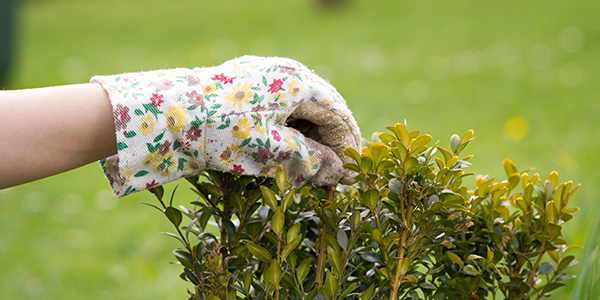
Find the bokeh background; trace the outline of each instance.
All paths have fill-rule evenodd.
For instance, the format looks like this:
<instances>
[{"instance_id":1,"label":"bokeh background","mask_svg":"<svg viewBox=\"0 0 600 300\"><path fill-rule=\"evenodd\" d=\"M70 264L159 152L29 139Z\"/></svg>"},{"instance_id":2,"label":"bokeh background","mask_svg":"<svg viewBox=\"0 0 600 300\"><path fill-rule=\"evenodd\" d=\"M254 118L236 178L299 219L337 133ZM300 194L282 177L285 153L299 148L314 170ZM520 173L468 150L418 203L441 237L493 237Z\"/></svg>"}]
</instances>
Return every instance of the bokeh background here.
<instances>
[{"instance_id":1,"label":"bokeh background","mask_svg":"<svg viewBox=\"0 0 600 300\"><path fill-rule=\"evenodd\" d=\"M600 114L600 25L597 1L375 1L359 0L337 1L298 0L276 1L260 0L200 1L114 0L92 1L68 0L39 0L15 1L15 11L7 14L9 0L1 0L3 19L14 17L14 37L10 71L0 84L5 88L29 88L85 82L93 75L176 67L211 66L244 54L291 57L305 63L336 86L353 111L365 138L389 125L406 120L410 129L417 129L448 145L450 136L474 128L477 140L465 150L474 154L472 171L503 178L502 159L511 158L521 170L533 167L545 178L552 170L558 170L560 179L584 184L571 203L582 208L564 230L568 240L585 248L573 251L582 263L570 272L579 276L552 299L582 299L589 288L592 271L599 270L596 257L599 200ZM158 233L171 229L166 219L139 201L153 201L146 191L118 200L113 197L98 165L94 164L50 178L0 191L0 299L186 299L187 284L178 278L180 267L169 264L178 241ZM175 198L182 203L194 198L183 180ZM177 183L165 186L170 192ZM5 33L8 25L0 25Z\"/></svg>"}]
</instances>

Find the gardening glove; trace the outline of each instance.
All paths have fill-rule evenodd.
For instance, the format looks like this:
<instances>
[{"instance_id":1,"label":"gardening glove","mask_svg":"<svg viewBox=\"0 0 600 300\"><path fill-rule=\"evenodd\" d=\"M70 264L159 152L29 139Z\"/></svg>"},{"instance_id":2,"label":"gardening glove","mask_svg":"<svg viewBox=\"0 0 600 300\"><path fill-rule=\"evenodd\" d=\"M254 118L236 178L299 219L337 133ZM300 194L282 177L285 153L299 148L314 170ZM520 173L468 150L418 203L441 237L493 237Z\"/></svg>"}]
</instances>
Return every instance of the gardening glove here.
<instances>
[{"instance_id":1,"label":"gardening glove","mask_svg":"<svg viewBox=\"0 0 600 300\"><path fill-rule=\"evenodd\" d=\"M333 87L299 62L285 58L244 56L211 68L176 69L93 77L90 81L100 83L108 93L113 109L116 130L118 153L100 162L116 196L120 197L185 177L196 175L206 169L248 175L273 177L279 165L285 167L295 186L310 184L318 186L353 183L353 174L341 166L348 158L341 152L347 147L360 149L360 134L356 123L344 100Z\"/></svg>"}]
</instances>

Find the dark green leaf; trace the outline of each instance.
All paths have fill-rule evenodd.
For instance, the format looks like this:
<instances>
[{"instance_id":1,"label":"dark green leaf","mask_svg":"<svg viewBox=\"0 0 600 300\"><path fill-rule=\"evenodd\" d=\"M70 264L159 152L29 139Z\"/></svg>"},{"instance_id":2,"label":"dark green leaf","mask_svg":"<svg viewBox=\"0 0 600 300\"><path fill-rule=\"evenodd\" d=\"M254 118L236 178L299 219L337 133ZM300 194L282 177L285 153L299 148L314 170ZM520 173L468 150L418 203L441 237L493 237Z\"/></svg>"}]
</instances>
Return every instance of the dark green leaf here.
<instances>
[{"instance_id":1,"label":"dark green leaf","mask_svg":"<svg viewBox=\"0 0 600 300\"><path fill-rule=\"evenodd\" d=\"M244 291L247 297L248 295L249 297L249 293L251 286L253 275L252 271L251 270L247 270L245 275L244 282Z\"/></svg>"},{"instance_id":2,"label":"dark green leaf","mask_svg":"<svg viewBox=\"0 0 600 300\"><path fill-rule=\"evenodd\" d=\"M377 206L379 199L379 191L375 189L370 189L365 192L362 198L362 200L363 204L369 208L373 209Z\"/></svg>"},{"instance_id":3,"label":"dark green leaf","mask_svg":"<svg viewBox=\"0 0 600 300\"><path fill-rule=\"evenodd\" d=\"M179 249L173 251L174 256L175 255L179 262L180 262L187 268L191 270L193 270L193 262L194 260L190 253L186 251Z\"/></svg>"},{"instance_id":4,"label":"dark green leaf","mask_svg":"<svg viewBox=\"0 0 600 300\"><path fill-rule=\"evenodd\" d=\"M199 281L195 274L187 268L184 268L185 277L192 283L195 285L198 285L199 283Z\"/></svg>"},{"instance_id":5,"label":"dark green leaf","mask_svg":"<svg viewBox=\"0 0 600 300\"><path fill-rule=\"evenodd\" d=\"M360 254L363 259L369 262L376 263L382 263L381 259L379 254L373 251L364 251L366 252L361 252Z\"/></svg>"},{"instance_id":6,"label":"dark green leaf","mask_svg":"<svg viewBox=\"0 0 600 300\"><path fill-rule=\"evenodd\" d=\"M145 202L139 202L142 204L147 205L151 207L155 208L161 212L163 212L163 209L156 205L151 203Z\"/></svg>"},{"instance_id":7,"label":"dark green leaf","mask_svg":"<svg viewBox=\"0 0 600 300\"><path fill-rule=\"evenodd\" d=\"M238 193L232 193L230 197L230 201L233 206L238 212L243 213L245 208L244 207L242 203L241 195Z\"/></svg>"},{"instance_id":8,"label":"dark green leaf","mask_svg":"<svg viewBox=\"0 0 600 300\"><path fill-rule=\"evenodd\" d=\"M418 284L419 286L420 287L424 289L428 289L435 290L436 288L436 286L430 283L426 282L422 282Z\"/></svg>"},{"instance_id":9,"label":"dark green leaf","mask_svg":"<svg viewBox=\"0 0 600 300\"><path fill-rule=\"evenodd\" d=\"M559 272L564 270L564 269L569 267L574 260L575 257L571 255L569 256L567 256L561 259L559 264L558 266L558 270Z\"/></svg>"},{"instance_id":10,"label":"dark green leaf","mask_svg":"<svg viewBox=\"0 0 600 300\"><path fill-rule=\"evenodd\" d=\"M343 229L339 228L336 234L338 244L339 244L342 249L347 250L348 244L348 237Z\"/></svg>"},{"instance_id":11,"label":"dark green leaf","mask_svg":"<svg viewBox=\"0 0 600 300\"><path fill-rule=\"evenodd\" d=\"M559 282L553 282L555 283L551 283L545 286L542 292L545 293L547 293L557 288L564 286L566 284Z\"/></svg>"},{"instance_id":12,"label":"dark green leaf","mask_svg":"<svg viewBox=\"0 0 600 300\"><path fill-rule=\"evenodd\" d=\"M284 198L282 204L282 205L284 212L287 211L287 210L292 203L294 199L294 196L295 190L293 187L292 189L288 191L288 193Z\"/></svg>"},{"instance_id":13,"label":"dark green leaf","mask_svg":"<svg viewBox=\"0 0 600 300\"><path fill-rule=\"evenodd\" d=\"M553 271L554 267L553 263L545 262L541 264L540 265L537 270L537 274L542 275L544 275L548 274Z\"/></svg>"},{"instance_id":14,"label":"dark green leaf","mask_svg":"<svg viewBox=\"0 0 600 300\"><path fill-rule=\"evenodd\" d=\"M235 235L237 230L235 225L231 221L226 219L222 219L223 226L224 226L229 235L233 236L234 235Z\"/></svg>"},{"instance_id":15,"label":"dark green leaf","mask_svg":"<svg viewBox=\"0 0 600 300\"><path fill-rule=\"evenodd\" d=\"M251 253L258 259L266 263L270 263L273 259L269 251L266 249L258 245L251 241L249 241L246 245Z\"/></svg>"},{"instance_id":16,"label":"dark green leaf","mask_svg":"<svg viewBox=\"0 0 600 300\"><path fill-rule=\"evenodd\" d=\"M352 283L339 295L338 299L346 299L348 295L354 291L358 284L355 282L353 283Z\"/></svg>"},{"instance_id":17,"label":"dark green leaf","mask_svg":"<svg viewBox=\"0 0 600 300\"><path fill-rule=\"evenodd\" d=\"M171 223L177 227L179 227L182 221L182 213L178 209L171 206L170 206L166 208L165 213L165 214L171 222Z\"/></svg>"},{"instance_id":18,"label":"dark green leaf","mask_svg":"<svg viewBox=\"0 0 600 300\"><path fill-rule=\"evenodd\" d=\"M368 289L363 292L360 297L360 300L367 300L372 299L373 294L375 289L375 284L371 284Z\"/></svg>"},{"instance_id":19,"label":"dark green leaf","mask_svg":"<svg viewBox=\"0 0 600 300\"><path fill-rule=\"evenodd\" d=\"M185 246L186 244L182 238L175 234L168 232L161 232L161 234L163 234L176 238L178 240Z\"/></svg>"},{"instance_id":20,"label":"dark green leaf","mask_svg":"<svg viewBox=\"0 0 600 300\"><path fill-rule=\"evenodd\" d=\"M157 186L149 189L149 191L155 195L158 199L162 199L162 198L164 194L164 188L161 186Z\"/></svg>"}]
</instances>

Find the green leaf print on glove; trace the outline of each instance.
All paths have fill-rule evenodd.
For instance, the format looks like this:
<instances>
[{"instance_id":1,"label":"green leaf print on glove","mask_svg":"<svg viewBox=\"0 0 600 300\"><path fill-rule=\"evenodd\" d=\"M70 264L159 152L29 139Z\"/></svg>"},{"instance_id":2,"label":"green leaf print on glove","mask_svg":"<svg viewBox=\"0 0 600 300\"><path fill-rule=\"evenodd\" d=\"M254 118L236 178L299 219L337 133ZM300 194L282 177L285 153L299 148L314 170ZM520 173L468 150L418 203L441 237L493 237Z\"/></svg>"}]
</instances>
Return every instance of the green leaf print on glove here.
<instances>
[{"instance_id":1,"label":"green leaf print on glove","mask_svg":"<svg viewBox=\"0 0 600 300\"><path fill-rule=\"evenodd\" d=\"M208 169L248 175L273 177L278 166L283 165L289 173L293 183L298 186L311 184L319 186L353 182L351 171L341 168L346 159L342 151L347 147L358 149L360 145L360 132L344 100L333 87L302 64L291 59L244 56L211 68L176 69L93 77L91 81L100 83L108 93L113 107L118 148L117 154L101 161L102 166L114 192L119 197L184 177L196 175L204 169Z\"/></svg>"}]
</instances>

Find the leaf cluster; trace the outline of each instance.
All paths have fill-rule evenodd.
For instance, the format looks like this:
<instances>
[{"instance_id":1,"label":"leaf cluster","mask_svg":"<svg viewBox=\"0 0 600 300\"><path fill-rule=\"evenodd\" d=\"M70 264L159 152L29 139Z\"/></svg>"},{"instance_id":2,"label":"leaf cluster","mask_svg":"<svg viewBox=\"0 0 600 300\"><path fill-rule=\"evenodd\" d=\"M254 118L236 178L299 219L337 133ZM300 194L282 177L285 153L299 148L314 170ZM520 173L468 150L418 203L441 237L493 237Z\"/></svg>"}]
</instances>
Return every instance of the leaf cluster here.
<instances>
[{"instance_id":1,"label":"leaf cluster","mask_svg":"<svg viewBox=\"0 0 600 300\"><path fill-rule=\"evenodd\" d=\"M568 206L571 197L578 188L571 181L560 183L556 171L543 180L539 175L521 171L508 159L503 162L506 178L502 180L465 172L471 157L460 154L473 139L473 131L451 136L449 150L436 143L431 146L432 136L415 131L408 131L405 125L395 124L359 152L349 148L344 152L354 161L343 167L355 172L357 183L352 186L295 188L291 185L284 168L279 168L275 180L208 171L199 176L188 178L198 196L189 206L173 207L172 202L165 204L161 186L152 190L162 206L146 203L161 211L175 227L176 233L166 233L176 238L183 246L173 252L183 271L180 277L194 285L188 292L191 299L470 299L541 299L572 277L564 271L578 262L566 252L571 249L561 232L563 223L571 219L578 208ZM475 188L469 189L462 181L469 176L475 176Z\"/></svg>"}]
</instances>

